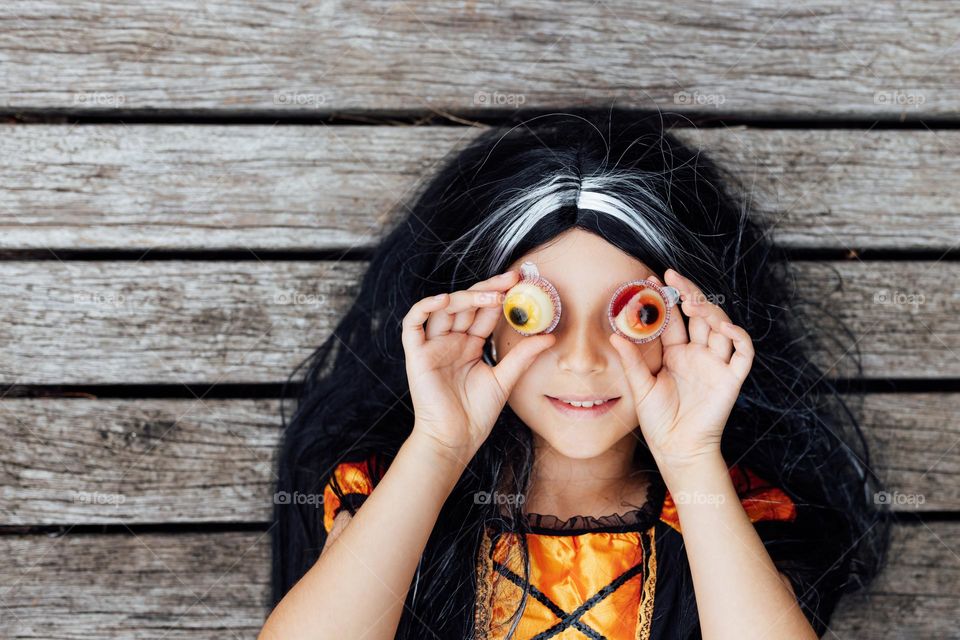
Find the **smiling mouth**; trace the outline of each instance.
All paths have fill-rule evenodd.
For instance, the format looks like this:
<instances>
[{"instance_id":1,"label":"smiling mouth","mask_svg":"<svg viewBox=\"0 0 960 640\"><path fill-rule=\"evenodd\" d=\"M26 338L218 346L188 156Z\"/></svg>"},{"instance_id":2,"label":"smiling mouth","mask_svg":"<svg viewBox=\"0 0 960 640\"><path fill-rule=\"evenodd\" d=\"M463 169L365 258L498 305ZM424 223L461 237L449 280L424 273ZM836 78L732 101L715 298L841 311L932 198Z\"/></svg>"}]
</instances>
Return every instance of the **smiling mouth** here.
<instances>
[{"instance_id":1,"label":"smiling mouth","mask_svg":"<svg viewBox=\"0 0 960 640\"><path fill-rule=\"evenodd\" d=\"M596 417L602 415L607 412L619 401L620 397L616 397L610 398L598 403L594 401L587 401L583 402L575 401L566 401L550 396L545 396L553 407L558 410L561 414L572 417Z\"/></svg>"}]
</instances>

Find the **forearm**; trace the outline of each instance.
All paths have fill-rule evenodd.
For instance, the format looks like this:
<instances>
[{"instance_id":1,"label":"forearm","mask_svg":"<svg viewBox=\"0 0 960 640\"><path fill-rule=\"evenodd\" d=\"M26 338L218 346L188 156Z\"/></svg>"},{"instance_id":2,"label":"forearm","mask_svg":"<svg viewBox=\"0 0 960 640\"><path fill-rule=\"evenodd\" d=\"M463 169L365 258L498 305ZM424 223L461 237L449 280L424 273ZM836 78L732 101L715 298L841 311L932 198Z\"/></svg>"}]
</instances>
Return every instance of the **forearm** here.
<instances>
[{"instance_id":1,"label":"forearm","mask_svg":"<svg viewBox=\"0 0 960 640\"><path fill-rule=\"evenodd\" d=\"M426 439L413 435L403 444L381 480L337 539L273 610L259 636L261 640L301 640L336 638L393 639L396 633L406 596L422 553L443 504L465 468L468 457L462 460L443 454Z\"/></svg>"},{"instance_id":2,"label":"forearm","mask_svg":"<svg viewBox=\"0 0 960 640\"><path fill-rule=\"evenodd\" d=\"M741 504L724 460L718 453L697 463L672 470L661 464L664 480L675 502L691 572L704 640L758 638L816 639L817 635L802 612L793 593L785 584Z\"/></svg>"}]
</instances>

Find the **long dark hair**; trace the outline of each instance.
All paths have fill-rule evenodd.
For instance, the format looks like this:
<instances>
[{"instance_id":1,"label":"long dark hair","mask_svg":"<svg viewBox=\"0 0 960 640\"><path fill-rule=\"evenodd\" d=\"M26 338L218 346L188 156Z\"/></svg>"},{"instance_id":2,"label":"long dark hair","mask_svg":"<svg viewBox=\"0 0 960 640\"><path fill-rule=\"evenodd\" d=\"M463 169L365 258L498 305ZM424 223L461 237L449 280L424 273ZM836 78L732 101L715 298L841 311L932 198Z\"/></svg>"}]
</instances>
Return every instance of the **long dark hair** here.
<instances>
[{"instance_id":1,"label":"long dark hair","mask_svg":"<svg viewBox=\"0 0 960 640\"><path fill-rule=\"evenodd\" d=\"M806 615L821 635L841 594L864 586L879 572L888 542L889 522L874 506L873 494L883 488L870 469L868 453L857 419L812 357L827 342L854 338L817 300L800 300L786 254L770 240L768 223L754 216L734 177L723 172L700 151L680 142L665 129L661 114L643 115L628 110L588 108L544 115L486 130L449 156L374 251L355 298L330 337L308 358L296 408L285 428L279 457L277 491L320 493L338 462L363 460L375 453L391 460L411 431L415 419L409 402L400 321L414 302L429 295L464 288L500 272L530 250L574 227L593 232L661 274L670 266L689 277L753 337L755 361L725 429L721 449L728 462L742 464L786 491L799 507L796 527L765 529L764 542L777 564L791 578ZM474 501L478 491L524 493L534 457L531 432L507 406L442 508L409 593L396 638L471 637L476 584L475 563L484 524L505 518L498 505ZM313 505L283 504L275 508L273 535L273 596L275 604L314 563L325 540L322 512ZM514 504L508 521L523 526L520 504ZM693 600L692 586L686 581L685 600ZM683 615L696 616L695 607L683 607Z\"/></svg>"}]
</instances>

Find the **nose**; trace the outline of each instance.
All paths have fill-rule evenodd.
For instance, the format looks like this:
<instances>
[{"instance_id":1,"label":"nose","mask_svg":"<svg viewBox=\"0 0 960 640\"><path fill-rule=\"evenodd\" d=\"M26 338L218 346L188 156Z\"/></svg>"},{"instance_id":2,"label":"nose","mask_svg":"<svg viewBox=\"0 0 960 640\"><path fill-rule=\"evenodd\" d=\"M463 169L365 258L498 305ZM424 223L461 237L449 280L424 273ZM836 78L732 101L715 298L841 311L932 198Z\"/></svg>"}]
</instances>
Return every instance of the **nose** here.
<instances>
[{"instance_id":1,"label":"nose","mask_svg":"<svg viewBox=\"0 0 960 640\"><path fill-rule=\"evenodd\" d=\"M557 362L560 369L576 375L585 375L594 374L604 371L607 365L607 349L612 349L608 342L609 326L583 322L568 323L565 325L561 322L556 331L557 339L552 348L557 354Z\"/></svg>"}]
</instances>

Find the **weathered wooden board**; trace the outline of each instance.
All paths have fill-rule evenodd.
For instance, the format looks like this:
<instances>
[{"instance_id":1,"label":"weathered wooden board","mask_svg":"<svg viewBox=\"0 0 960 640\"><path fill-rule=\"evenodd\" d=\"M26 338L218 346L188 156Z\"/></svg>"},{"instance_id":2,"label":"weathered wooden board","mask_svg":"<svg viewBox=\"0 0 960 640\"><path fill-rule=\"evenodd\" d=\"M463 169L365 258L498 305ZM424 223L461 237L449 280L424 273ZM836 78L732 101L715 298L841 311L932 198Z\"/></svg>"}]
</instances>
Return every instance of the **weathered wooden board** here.
<instances>
[{"instance_id":1,"label":"weathered wooden board","mask_svg":"<svg viewBox=\"0 0 960 640\"><path fill-rule=\"evenodd\" d=\"M85 126L10 126L0 127L0 165L6 178L0 188L0 247L15 248L345 249L372 245L390 221L394 205L410 196L420 175L427 174L441 156L477 133L471 128L252 126L198 126L107 125Z\"/></svg>"},{"instance_id":2,"label":"weathered wooden board","mask_svg":"<svg viewBox=\"0 0 960 640\"><path fill-rule=\"evenodd\" d=\"M0 291L6 303L0 307L0 341L5 355L0 363L0 384L40 384L281 382L329 334L354 293L366 262L87 261L0 262ZM953 262L874 261L867 263L856 261L795 263L800 292L809 299L830 301L833 311L853 329L867 378L910 377L932 378L960 376L960 292L953 283L960 281L960 264ZM813 315L811 333L821 329L824 346L813 354L830 375L856 375L849 365L850 339L834 346L835 328Z\"/></svg>"},{"instance_id":3,"label":"weathered wooden board","mask_svg":"<svg viewBox=\"0 0 960 640\"><path fill-rule=\"evenodd\" d=\"M480 132L479 128L462 127L107 125L0 125L0 249L341 249L371 246L447 153L456 150ZM960 196L951 186L960 168L960 130L781 130L738 127L713 129L676 129L679 135L715 158L740 179L759 213L774 222L772 239L783 246L798 248L879 248L947 250L960 239Z\"/></svg>"},{"instance_id":4,"label":"weathered wooden board","mask_svg":"<svg viewBox=\"0 0 960 640\"><path fill-rule=\"evenodd\" d=\"M149 534L68 534L64 536L0 536L0 547L5 559L0 569L0 620L4 638L78 639L83 638L227 639L254 638L265 619L268 605L269 563L269 534L264 532L227 532L221 533Z\"/></svg>"},{"instance_id":5,"label":"weathered wooden board","mask_svg":"<svg viewBox=\"0 0 960 640\"><path fill-rule=\"evenodd\" d=\"M0 407L0 460L0 525L125 524L212 522L270 522L274 497L274 457L280 434L279 400L65 399L5 399ZM860 417L872 451L871 468L887 483L891 508L905 512L960 510L960 404L960 394L852 394L846 398ZM294 403L290 400L285 406L288 418Z\"/></svg>"},{"instance_id":6,"label":"weathered wooden board","mask_svg":"<svg viewBox=\"0 0 960 640\"><path fill-rule=\"evenodd\" d=\"M97 637L192 639L254 638L268 613L269 535L263 532L228 532L211 534L138 534L134 535L70 534L60 537L32 536L0 536L0 552L7 561L0 565L0 619L6 639L83 639ZM930 639L956 638L955 615L960 605L960 562L953 547L960 533L958 523L904 524L896 528L888 566L870 592L871 596L853 595L841 601L827 637L851 638Z\"/></svg>"},{"instance_id":7,"label":"weathered wooden board","mask_svg":"<svg viewBox=\"0 0 960 640\"><path fill-rule=\"evenodd\" d=\"M895 528L887 568L870 590L864 593L849 596L839 605L838 612L831 624L834 634L826 633L825 638L882 638L896 640L959 638L955 614L960 607L960 557L957 553L960 528L956 522L904 524Z\"/></svg>"},{"instance_id":8,"label":"weathered wooden board","mask_svg":"<svg viewBox=\"0 0 960 640\"><path fill-rule=\"evenodd\" d=\"M802 298L813 303L829 303L825 311L845 322L853 334L852 338L836 334L836 328L810 304L802 305L811 324L809 331L820 339L822 349L812 354L828 375L860 376L848 359L849 354L859 353L862 358L863 376L867 378L922 378L955 377L960 373L960 287L960 263L940 261L915 262L854 260L842 262L795 262L798 291Z\"/></svg>"},{"instance_id":9,"label":"weathered wooden board","mask_svg":"<svg viewBox=\"0 0 960 640\"><path fill-rule=\"evenodd\" d=\"M960 25L951 5L931 0L903 4L892 0L868 3L815 0L796 6L770 0L752 0L746 7L700 0L673 2L621 0L569 2L559 12L547 3L439 2L412 4L387 2L247 3L163 1L151 3L17 3L1 16L0 61L6 73L0 91L0 106L9 109L131 110L164 109L321 113L352 111L507 111L516 108L556 108L584 102L666 108L686 112L774 116L788 114L884 117L955 115L960 93L955 81L960 69L953 51Z\"/></svg>"},{"instance_id":10,"label":"weathered wooden board","mask_svg":"<svg viewBox=\"0 0 960 640\"><path fill-rule=\"evenodd\" d=\"M274 460L280 436L280 404L278 400L172 400L168 399L102 400L70 399L10 399L0 402L0 430L5 444L0 450L0 524L15 525L77 523L266 522L271 518L275 477ZM288 417L295 402L285 402Z\"/></svg>"},{"instance_id":11,"label":"weathered wooden board","mask_svg":"<svg viewBox=\"0 0 960 640\"><path fill-rule=\"evenodd\" d=\"M0 293L21 298L3 307L0 334L5 354L0 378L4 383L101 382L127 383L142 382L190 383L205 379L211 382L283 382L298 363L332 332L335 309L342 307L359 277L364 263L324 261L312 262L67 262L0 262Z\"/></svg>"}]
</instances>

